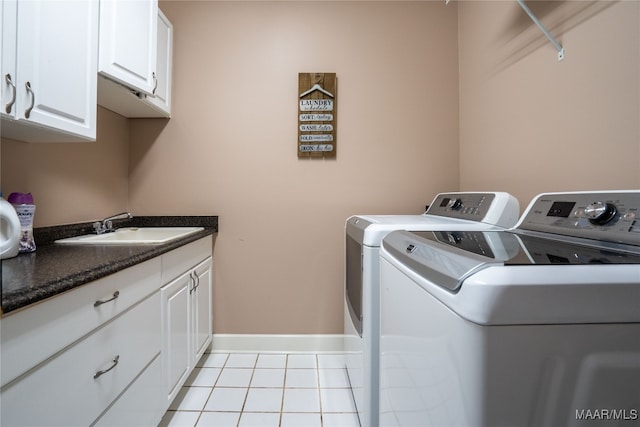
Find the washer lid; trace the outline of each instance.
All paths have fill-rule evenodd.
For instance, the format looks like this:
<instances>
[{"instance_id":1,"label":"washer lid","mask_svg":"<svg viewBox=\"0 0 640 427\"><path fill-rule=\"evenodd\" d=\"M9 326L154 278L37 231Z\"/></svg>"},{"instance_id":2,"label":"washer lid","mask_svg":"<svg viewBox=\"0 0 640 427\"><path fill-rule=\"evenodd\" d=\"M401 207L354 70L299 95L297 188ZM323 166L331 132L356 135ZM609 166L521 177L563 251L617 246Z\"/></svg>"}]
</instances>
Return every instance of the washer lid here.
<instances>
[{"instance_id":1,"label":"washer lid","mask_svg":"<svg viewBox=\"0 0 640 427\"><path fill-rule=\"evenodd\" d=\"M631 251L637 248L626 245L609 244L605 246L588 245L586 241L581 244L545 237L517 234L511 231L470 231L391 232L383 240L382 245L387 252L411 270L434 283L451 291L457 291L465 279L477 272L491 266L520 266L527 265L538 266L561 265L613 264L640 264L640 253Z\"/></svg>"},{"instance_id":2,"label":"washer lid","mask_svg":"<svg viewBox=\"0 0 640 427\"><path fill-rule=\"evenodd\" d=\"M388 280L390 268L398 271L463 318L480 325L520 325L610 323L640 323L640 252L631 252L628 245L619 251L609 247L595 247L531 236L523 236L510 231L464 232L415 232L397 231L389 234L382 242L381 258L381 288L394 289L394 282Z\"/></svg>"},{"instance_id":3,"label":"washer lid","mask_svg":"<svg viewBox=\"0 0 640 427\"><path fill-rule=\"evenodd\" d=\"M443 231L415 232L397 231L389 234L383 240L382 247L401 263L419 275L451 291L456 291L467 277L491 265L499 264L519 254L520 244L513 234L498 232L464 231Z\"/></svg>"},{"instance_id":4,"label":"washer lid","mask_svg":"<svg viewBox=\"0 0 640 427\"><path fill-rule=\"evenodd\" d=\"M599 242L586 239L572 239L562 236L521 234L511 231L436 231L428 233L420 232L413 232L421 241L434 243L438 246L456 248L455 253L465 253L469 256L478 255L493 261L498 261L507 266L512 265L605 264L640 264L640 249L634 246L604 242Z\"/></svg>"}]
</instances>

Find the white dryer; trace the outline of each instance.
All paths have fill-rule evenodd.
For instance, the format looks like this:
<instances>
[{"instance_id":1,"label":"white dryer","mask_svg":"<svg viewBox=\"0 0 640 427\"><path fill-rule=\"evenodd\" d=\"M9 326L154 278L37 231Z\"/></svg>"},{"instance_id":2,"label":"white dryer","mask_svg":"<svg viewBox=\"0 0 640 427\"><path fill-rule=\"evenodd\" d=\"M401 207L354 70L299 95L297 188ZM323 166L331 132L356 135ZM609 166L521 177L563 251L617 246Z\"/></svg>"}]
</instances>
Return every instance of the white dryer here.
<instances>
[{"instance_id":1,"label":"white dryer","mask_svg":"<svg viewBox=\"0 0 640 427\"><path fill-rule=\"evenodd\" d=\"M519 215L519 205L517 199L505 192L470 192L466 193L441 193L436 196L425 213L420 215L363 215L350 217L345 224L346 248L345 301L344 320L344 341L346 366L361 424L366 427L378 427L379 353L379 253L382 238L389 232L395 230L484 230L509 228L515 224Z\"/></svg>"},{"instance_id":2,"label":"white dryer","mask_svg":"<svg viewBox=\"0 0 640 427\"><path fill-rule=\"evenodd\" d=\"M542 194L533 200L516 227L507 231L477 231L391 232L383 240L380 253L381 329L380 426L474 426L483 427L512 426L622 426L640 424L640 191L621 192L567 193Z\"/></svg>"}]
</instances>

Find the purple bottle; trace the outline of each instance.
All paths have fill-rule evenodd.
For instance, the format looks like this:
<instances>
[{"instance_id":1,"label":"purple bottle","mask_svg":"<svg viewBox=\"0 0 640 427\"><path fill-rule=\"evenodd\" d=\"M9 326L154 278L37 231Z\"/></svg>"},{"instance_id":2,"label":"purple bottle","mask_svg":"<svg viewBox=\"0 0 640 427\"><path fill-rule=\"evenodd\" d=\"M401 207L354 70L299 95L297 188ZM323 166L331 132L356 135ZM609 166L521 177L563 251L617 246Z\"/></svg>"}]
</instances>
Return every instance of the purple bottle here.
<instances>
[{"instance_id":1,"label":"purple bottle","mask_svg":"<svg viewBox=\"0 0 640 427\"><path fill-rule=\"evenodd\" d=\"M12 204L18 215L20 222L21 229L20 238L19 253L25 253L33 252L37 249L33 235L33 221L36 207L31 193L27 193L27 194L14 192L9 195L8 202Z\"/></svg>"}]
</instances>

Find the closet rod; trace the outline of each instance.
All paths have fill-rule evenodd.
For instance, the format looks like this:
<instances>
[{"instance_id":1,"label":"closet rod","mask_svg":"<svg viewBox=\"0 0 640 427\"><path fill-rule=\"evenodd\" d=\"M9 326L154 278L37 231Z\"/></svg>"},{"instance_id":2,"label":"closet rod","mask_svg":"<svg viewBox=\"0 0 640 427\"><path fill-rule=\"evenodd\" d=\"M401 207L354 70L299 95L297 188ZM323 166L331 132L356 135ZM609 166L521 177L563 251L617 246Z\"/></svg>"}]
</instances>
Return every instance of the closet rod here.
<instances>
[{"instance_id":1,"label":"closet rod","mask_svg":"<svg viewBox=\"0 0 640 427\"><path fill-rule=\"evenodd\" d=\"M559 62L564 59L564 48L557 41L549 32L525 3L524 0L517 0L518 3L522 8L529 16L532 20L540 29L556 49L558 53L557 57Z\"/></svg>"}]
</instances>

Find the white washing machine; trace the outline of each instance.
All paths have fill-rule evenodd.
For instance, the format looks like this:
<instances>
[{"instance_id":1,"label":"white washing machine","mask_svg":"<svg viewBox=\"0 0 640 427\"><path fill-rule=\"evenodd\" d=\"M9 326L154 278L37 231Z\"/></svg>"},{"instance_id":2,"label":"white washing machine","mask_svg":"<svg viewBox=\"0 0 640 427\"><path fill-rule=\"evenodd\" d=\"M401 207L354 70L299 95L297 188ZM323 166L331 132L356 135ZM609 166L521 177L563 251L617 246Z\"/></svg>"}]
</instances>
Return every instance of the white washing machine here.
<instances>
[{"instance_id":1,"label":"white washing machine","mask_svg":"<svg viewBox=\"0 0 640 427\"><path fill-rule=\"evenodd\" d=\"M640 191L621 192L567 193L543 194L533 199L517 226L509 231L477 231L391 232L383 240L380 256L381 316L380 426L474 426L483 427L512 426L640 426Z\"/></svg>"},{"instance_id":2,"label":"white washing machine","mask_svg":"<svg viewBox=\"0 0 640 427\"><path fill-rule=\"evenodd\" d=\"M517 199L505 192L471 192L467 193L441 193L436 196L426 212L420 215L387 215L353 216L348 219L345 226L346 244L346 253L344 341L346 365L362 427L378 427L379 329L379 251L382 238L392 230L436 230L440 229L471 230L486 230L512 227L519 217L519 205Z\"/></svg>"}]
</instances>

